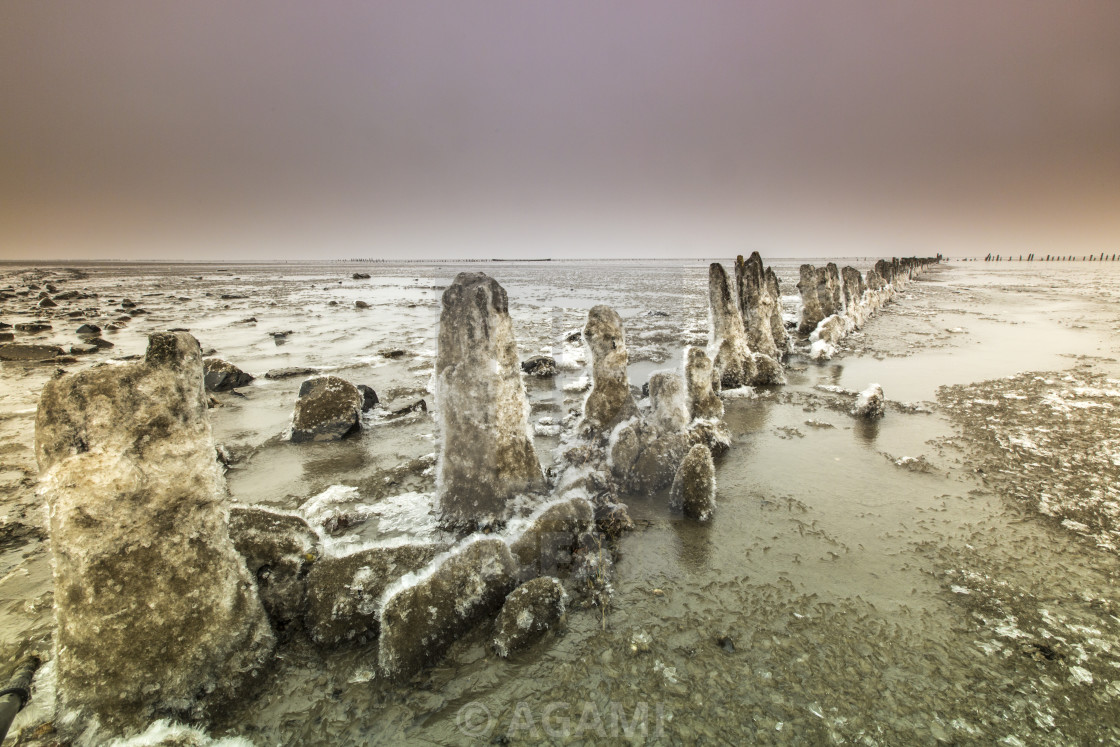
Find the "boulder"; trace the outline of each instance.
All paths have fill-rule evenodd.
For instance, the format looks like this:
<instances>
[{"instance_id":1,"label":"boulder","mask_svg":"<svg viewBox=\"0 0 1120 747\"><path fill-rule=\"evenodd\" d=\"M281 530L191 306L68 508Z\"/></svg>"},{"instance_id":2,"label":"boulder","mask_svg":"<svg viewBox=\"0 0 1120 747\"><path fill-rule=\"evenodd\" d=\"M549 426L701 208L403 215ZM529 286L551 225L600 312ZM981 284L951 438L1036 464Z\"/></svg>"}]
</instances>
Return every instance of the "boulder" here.
<instances>
[{"instance_id":1,"label":"boulder","mask_svg":"<svg viewBox=\"0 0 1120 747\"><path fill-rule=\"evenodd\" d=\"M230 511L229 533L234 546L244 559L249 572L256 579L260 600L277 630L303 617L306 606L308 572L320 554L318 535L302 518L257 507L233 506Z\"/></svg>"},{"instance_id":2,"label":"boulder","mask_svg":"<svg viewBox=\"0 0 1120 747\"><path fill-rule=\"evenodd\" d=\"M271 369L266 372L264 376L266 379L277 380L317 374L318 370L314 368L304 367L283 367L281 368Z\"/></svg>"},{"instance_id":3,"label":"boulder","mask_svg":"<svg viewBox=\"0 0 1120 747\"><path fill-rule=\"evenodd\" d=\"M695 444L687 453L675 475L670 492L670 508L682 511L687 517L701 521L709 521L715 508L715 495L716 489L714 464L710 450L702 444Z\"/></svg>"},{"instance_id":4,"label":"boulder","mask_svg":"<svg viewBox=\"0 0 1120 747\"><path fill-rule=\"evenodd\" d=\"M356 280L363 279L370 279L372 275L365 273L352 273L352 279Z\"/></svg>"},{"instance_id":5,"label":"boulder","mask_svg":"<svg viewBox=\"0 0 1120 747\"><path fill-rule=\"evenodd\" d=\"M359 309L366 309L370 308L370 304L366 302L358 299L355 303L355 307Z\"/></svg>"},{"instance_id":6,"label":"boulder","mask_svg":"<svg viewBox=\"0 0 1120 747\"><path fill-rule=\"evenodd\" d=\"M881 386L877 384L872 384L866 389L860 393L850 414L865 420L879 420L885 415L885 396Z\"/></svg>"},{"instance_id":7,"label":"boulder","mask_svg":"<svg viewBox=\"0 0 1120 747\"><path fill-rule=\"evenodd\" d=\"M96 336L100 335L102 331L100 327L94 324L87 323L82 325L76 330L76 334L80 336Z\"/></svg>"},{"instance_id":8,"label":"boulder","mask_svg":"<svg viewBox=\"0 0 1120 747\"><path fill-rule=\"evenodd\" d=\"M443 294L435 371L442 439L438 466L439 496L443 524L450 526L473 527L500 522L507 513L507 503L519 494L540 490L544 485L543 474L529 434L529 407L521 377L516 344L505 289L485 273L460 273Z\"/></svg>"},{"instance_id":9,"label":"boulder","mask_svg":"<svg viewBox=\"0 0 1120 747\"><path fill-rule=\"evenodd\" d=\"M552 577L540 577L524 583L508 595L495 622L495 633L492 646L498 656L506 658L515 652L531 645L541 638L547 631L556 627L565 619L567 596L559 579Z\"/></svg>"},{"instance_id":10,"label":"boulder","mask_svg":"<svg viewBox=\"0 0 1120 747\"><path fill-rule=\"evenodd\" d=\"M544 355L537 355L522 362L521 367L522 371L532 376L545 377L551 377L556 375L557 371L557 366L556 361L553 357Z\"/></svg>"},{"instance_id":11,"label":"boulder","mask_svg":"<svg viewBox=\"0 0 1120 747\"><path fill-rule=\"evenodd\" d=\"M69 351L70 355L79 355L95 353L101 349L97 345L89 344L75 344L70 346Z\"/></svg>"},{"instance_id":12,"label":"boulder","mask_svg":"<svg viewBox=\"0 0 1120 747\"><path fill-rule=\"evenodd\" d=\"M230 390L247 385L254 380L253 376L241 370L235 366L223 360L215 358L207 358L203 361L204 371L204 382L207 391L217 392Z\"/></svg>"},{"instance_id":13,"label":"boulder","mask_svg":"<svg viewBox=\"0 0 1120 747\"><path fill-rule=\"evenodd\" d=\"M683 432L664 434L651 426L635 420L629 423L621 424L612 435L609 463L612 472L627 493L649 495L670 485L680 461L687 452L690 444L688 434Z\"/></svg>"},{"instance_id":14,"label":"boulder","mask_svg":"<svg viewBox=\"0 0 1120 747\"><path fill-rule=\"evenodd\" d=\"M136 363L98 367L53 378L44 385L37 414L35 445L42 489L49 507L56 629L54 638L60 732L69 740L91 723L99 724L103 737L141 729L159 714L198 719L212 706L231 699L270 657L274 640L253 580L229 537L227 496L207 414L201 357L197 341L187 333L152 334L145 359Z\"/></svg>"},{"instance_id":15,"label":"boulder","mask_svg":"<svg viewBox=\"0 0 1120 747\"><path fill-rule=\"evenodd\" d=\"M341 439L360 428L360 419L364 397L353 384L335 376L321 376L308 379L300 387L292 424L291 439L292 443L334 441Z\"/></svg>"},{"instance_id":16,"label":"boulder","mask_svg":"<svg viewBox=\"0 0 1120 747\"><path fill-rule=\"evenodd\" d=\"M597 305L590 310L583 334L592 354L593 379L591 392L584 403L584 423L593 432L603 433L611 431L617 424L637 415L637 409L628 380L628 356L621 319L613 309L604 305Z\"/></svg>"},{"instance_id":17,"label":"boulder","mask_svg":"<svg viewBox=\"0 0 1120 747\"><path fill-rule=\"evenodd\" d=\"M49 345L44 345L13 343L0 345L0 361L24 361L29 362L49 360L65 353L60 347Z\"/></svg>"},{"instance_id":18,"label":"boulder","mask_svg":"<svg viewBox=\"0 0 1120 747\"><path fill-rule=\"evenodd\" d=\"M379 399L375 391L367 385L362 384L358 384L357 388L362 395L362 412L367 412L373 409L379 403ZM426 412L426 403L424 403L424 409Z\"/></svg>"},{"instance_id":19,"label":"boulder","mask_svg":"<svg viewBox=\"0 0 1120 747\"><path fill-rule=\"evenodd\" d=\"M432 561L439 548L435 545L403 545L396 547L375 547L339 557L326 557L316 562L307 577L308 596L305 623L311 639L322 646L334 646L353 640L370 640L378 636L381 599L387 587L406 574L418 571Z\"/></svg>"},{"instance_id":20,"label":"boulder","mask_svg":"<svg viewBox=\"0 0 1120 747\"><path fill-rule=\"evenodd\" d=\"M472 626L498 610L507 595L516 586L517 568L508 546L500 539L481 539L466 545L445 559L421 571L419 580L412 578L387 591L381 608L380 629L379 668L387 677L408 676L437 661L454 641Z\"/></svg>"},{"instance_id":21,"label":"boulder","mask_svg":"<svg viewBox=\"0 0 1120 747\"><path fill-rule=\"evenodd\" d=\"M38 308L53 308L57 307L57 303L56 303L48 297L44 297L39 300L38 305L37 303Z\"/></svg>"}]
</instances>

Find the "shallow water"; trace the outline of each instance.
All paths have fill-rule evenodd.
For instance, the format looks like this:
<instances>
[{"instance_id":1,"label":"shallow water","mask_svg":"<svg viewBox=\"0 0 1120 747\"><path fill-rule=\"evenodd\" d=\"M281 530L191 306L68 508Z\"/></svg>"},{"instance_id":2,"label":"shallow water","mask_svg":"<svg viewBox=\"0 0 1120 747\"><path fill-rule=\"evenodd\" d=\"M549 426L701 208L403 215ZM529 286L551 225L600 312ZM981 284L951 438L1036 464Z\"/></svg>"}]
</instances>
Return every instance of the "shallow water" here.
<instances>
[{"instance_id":1,"label":"shallow water","mask_svg":"<svg viewBox=\"0 0 1120 747\"><path fill-rule=\"evenodd\" d=\"M402 685L375 678L375 650L358 646L326 654L297 637L256 692L220 718L212 733L245 736L260 744L457 743L505 738L512 742L714 742L891 744L949 742L1064 743L1120 740L1120 628L1116 556L977 473L975 446L937 395L943 384L971 384L1024 371L1086 370L1117 378L1120 265L953 263L928 271L821 365L792 355L786 385L726 401L734 445L717 463L718 509L712 524L699 525L668 512L666 495L627 499L638 528L619 542L610 609L572 609L566 630L507 662L491 656L483 627L457 643L441 665ZM149 311L107 337L118 345L94 359L143 353L147 331L185 326L216 354L256 375L281 366L313 366L374 387L387 404L427 398L442 289L460 269L485 270L506 287L522 358L546 350L568 365L553 382L528 381L534 423L581 406L582 350L562 342L595 303L609 303L623 314L631 356L631 382L639 386L653 370L678 366L683 347L707 340L707 263L601 263L96 267L64 285L98 291L102 300L129 297ZM301 379L258 379L239 396L222 394L212 414L216 439L233 458L227 477L234 501L294 509L332 485L355 486L363 503L432 489L436 426L431 412L394 419L373 412L361 434L342 443L290 445L283 438ZM26 526L31 539L5 541L0 558L0 653L11 663L24 648L44 649L50 628L50 579L31 448L36 394L53 368L1 364L0 427L5 526ZM855 391L880 383L893 404L880 424L863 425L847 414ZM774 264L786 295L795 293L796 263ZM73 343L78 323L57 323L45 340ZM547 465L560 439L541 434L536 448ZM376 522L355 530L366 539L379 534ZM32 724L44 715L31 707L19 723ZM267 332L293 330L279 346ZM351 280L353 271L371 272L372 280Z\"/></svg>"}]
</instances>

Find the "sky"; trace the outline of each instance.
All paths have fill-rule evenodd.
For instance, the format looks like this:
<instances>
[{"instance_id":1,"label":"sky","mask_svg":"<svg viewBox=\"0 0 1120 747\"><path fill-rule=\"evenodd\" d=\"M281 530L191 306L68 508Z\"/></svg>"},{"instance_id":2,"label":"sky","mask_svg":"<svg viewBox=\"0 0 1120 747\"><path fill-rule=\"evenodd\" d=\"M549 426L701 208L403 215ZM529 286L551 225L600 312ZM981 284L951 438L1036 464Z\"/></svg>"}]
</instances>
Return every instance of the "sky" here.
<instances>
[{"instance_id":1,"label":"sky","mask_svg":"<svg viewBox=\"0 0 1120 747\"><path fill-rule=\"evenodd\" d=\"M680 0L530 0L323 2L209 0L64 3L8 0L0 4L0 259L243 259L573 257L717 257L759 250L765 257L1120 252L1120 3L1115 0L943 0L914 3L895 0Z\"/></svg>"}]
</instances>

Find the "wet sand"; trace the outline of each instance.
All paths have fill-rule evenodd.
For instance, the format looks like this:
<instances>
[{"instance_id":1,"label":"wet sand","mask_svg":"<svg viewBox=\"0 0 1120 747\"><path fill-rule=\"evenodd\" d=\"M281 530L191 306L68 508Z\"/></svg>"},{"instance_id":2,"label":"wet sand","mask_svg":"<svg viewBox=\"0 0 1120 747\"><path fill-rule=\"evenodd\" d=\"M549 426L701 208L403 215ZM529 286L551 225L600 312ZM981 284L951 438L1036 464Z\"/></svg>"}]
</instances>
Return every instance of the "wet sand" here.
<instances>
[{"instance_id":1,"label":"wet sand","mask_svg":"<svg viewBox=\"0 0 1120 747\"><path fill-rule=\"evenodd\" d=\"M1120 740L1120 620L1115 616L1117 433L1120 268L1106 264L953 264L929 270L822 364L791 356L786 386L726 400L734 447L717 462L717 513L711 525L697 525L667 511L667 495L627 499L638 528L619 542L610 610L572 609L566 630L509 661L493 658L482 628L457 643L441 665L401 685L374 676L374 652L358 646L326 654L297 636L256 692L218 719L212 734L241 735L259 744L459 743L503 737L513 743L610 741L620 735L654 743L963 743L1056 744ZM106 337L117 347L65 368L143 352L148 331L185 326L219 356L259 377L239 395L219 394L212 415L216 439L229 453L228 483L234 501L293 509L335 484L357 487L358 502L375 506L398 494L431 492L436 422L431 413L388 419L391 406L427 397L441 290L462 266L378 265L89 267L64 287L96 290L102 320L123 296L149 310ZM560 440L548 426L582 404L586 357L579 346L562 343L595 303L611 303L625 319L633 385L656 370L677 365L684 347L707 341L707 262L687 263L499 263L469 266L493 274L507 289L522 359L543 351L560 359L560 377L526 382L538 429L537 449L547 467ZM56 366L4 363L0 395L0 482L5 494L0 552L0 652L10 664L26 649L47 650L51 624L50 572L31 444L37 392ZM362 434L340 443L291 445L283 439L301 378L270 381L259 375L282 366L311 366L375 388L388 407L368 414ZM892 401L879 424L864 425L847 414L856 393L875 381ZM778 264L788 316L794 312L796 264ZM368 539L386 534L375 517L337 541ZM56 320L43 341L74 343L73 324ZM43 704L32 704L13 729L43 720ZM22 322L8 304L0 321ZM281 345L267 333L293 330Z\"/></svg>"}]
</instances>

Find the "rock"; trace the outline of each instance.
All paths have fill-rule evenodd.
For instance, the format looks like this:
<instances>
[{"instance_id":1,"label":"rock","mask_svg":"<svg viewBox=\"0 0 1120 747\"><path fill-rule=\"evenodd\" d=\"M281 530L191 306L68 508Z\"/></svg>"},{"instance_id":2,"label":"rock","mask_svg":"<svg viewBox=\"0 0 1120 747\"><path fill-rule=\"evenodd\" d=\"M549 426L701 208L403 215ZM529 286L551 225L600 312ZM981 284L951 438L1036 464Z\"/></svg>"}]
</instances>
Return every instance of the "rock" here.
<instances>
[{"instance_id":1,"label":"rock","mask_svg":"<svg viewBox=\"0 0 1120 747\"><path fill-rule=\"evenodd\" d=\"M395 418L416 412L427 412L427 405L425 399L421 399L417 401L391 410L386 417L391 418ZM363 408L364 406L364 397L363 399Z\"/></svg>"},{"instance_id":2,"label":"rock","mask_svg":"<svg viewBox=\"0 0 1120 747\"><path fill-rule=\"evenodd\" d=\"M101 349L97 345L89 344L75 344L70 346L69 351L70 355L81 355L95 353Z\"/></svg>"},{"instance_id":3,"label":"rock","mask_svg":"<svg viewBox=\"0 0 1120 747\"><path fill-rule=\"evenodd\" d=\"M76 334L80 336L99 336L102 331L100 327L93 324L87 323L82 325L76 330Z\"/></svg>"},{"instance_id":4,"label":"rock","mask_svg":"<svg viewBox=\"0 0 1120 747\"><path fill-rule=\"evenodd\" d=\"M8 323L4 322L0 322L0 330L8 330L12 328L12 325Z\"/></svg>"},{"instance_id":5,"label":"rock","mask_svg":"<svg viewBox=\"0 0 1120 747\"><path fill-rule=\"evenodd\" d=\"M40 482L49 507L56 629L54 641L60 730L70 739L91 723L98 723L103 736L143 729L158 713L198 719L210 708L231 699L270 657L274 640L252 579L228 536L228 501L207 415L201 358L197 341L187 333L152 334L143 362L99 367L50 379L43 388L36 421L36 454L41 474Z\"/></svg>"},{"instance_id":6,"label":"rock","mask_svg":"<svg viewBox=\"0 0 1120 747\"><path fill-rule=\"evenodd\" d=\"M53 308L57 307L57 303L56 303L48 297L45 297L40 299L37 305L40 308Z\"/></svg>"},{"instance_id":7,"label":"rock","mask_svg":"<svg viewBox=\"0 0 1120 747\"><path fill-rule=\"evenodd\" d=\"M777 299L772 298L764 267L759 252L753 252L745 262L740 254L736 261L736 276L738 285L739 303L748 344L752 352L778 358L778 352L775 345L771 322Z\"/></svg>"},{"instance_id":8,"label":"rock","mask_svg":"<svg viewBox=\"0 0 1120 747\"><path fill-rule=\"evenodd\" d=\"M718 456L728 452L731 446L731 435L726 425L721 421L699 419L692 422L688 429L689 440L690 444L703 444L709 449L713 456Z\"/></svg>"},{"instance_id":9,"label":"rock","mask_svg":"<svg viewBox=\"0 0 1120 747\"><path fill-rule=\"evenodd\" d=\"M84 344L92 345L100 349L110 349L115 347L114 343L99 337L88 337L84 339Z\"/></svg>"},{"instance_id":10,"label":"rock","mask_svg":"<svg viewBox=\"0 0 1120 747\"><path fill-rule=\"evenodd\" d=\"M296 404L290 440L294 443L331 441L340 440L360 427L360 419L364 397L354 385L336 376L320 376L306 380L301 386Z\"/></svg>"},{"instance_id":11,"label":"rock","mask_svg":"<svg viewBox=\"0 0 1120 747\"><path fill-rule=\"evenodd\" d=\"M556 360L550 356L544 355L538 355L521 362L521 367L522 371L532 376L545 377L555 376L557 372L557 367Z\"/></svg>"},{"instance_id":12,"label":"rock","mask_svg":"<svg viewBox=\"0 0 1120 747\"><path fill-rule=\"evenodd\" d=\"M131 301L132 300L126 298L121 301L120 307L126 309L131 308L135 308L136 306L135 302Z\"/></svg>"},{"instance_id":13,"label":"rock","mask_svg":"<svg viewBox=\"0 0 1120 747\"><path fill-rule=\"evenodd\" d=\"M648 383L648 395L652 404L648 418L653 426L666 433L672 433L682 431L686 428L690 420L687 394L684 381L681 375L674 372L657 372L652 374Z\"/></svg>"},{"instance_id":14,"label":"rock","mask_svg":"<svg viewBox=\"0 0 1120 747\"><path fill-rule=\"evenodd\" d=\"M399 349L391 349L389 350L384 350L380 351L380 355L385 358L392 359L398 359L402 358L406 355L406 351Z\"/></svg>"},{"instance_id":15,"label":"rock","mask_svg":"<svg viewBox=\"0 0 1120 747\"><path fill-rule=\"evenodd\" d=\"M715 495L716 489L714 465L711 452L705 445L697 444L690 449L676 472L670 492L670 507L676 510L681 510L687 517L702 521L709 521L715 508Z\"/></svg>"},{"instance_id":16,"label":"rock","mask_svg":"<svg viewBox=\"0 0 1120 747\"><path fill-rule=\"evenodd\" d=\"M0 361L22 361L29 362L49 360L65 353L62 349L56 346L14 343L0 345Z\"/></svg>"},{"instance_id":17,"label":"rock","mask_svg":"<svg viewBox=\"0 0 1120 747\"><path fill-rule=\"evenodd\" d=\"M275 380L318 374L317 369L306 367L282 367L284 368L271 369L265 373L264 377L271 380Z\"/></svg>"},{"instance_id":18,"label":"rock","mask_svg":"<svg viewBox=\"0 0 1120 747\"><path fill-rule=\"evenodd\" d=\"M363 279L370 279L372 275L364 273L353 273L352 279L356 280Z\"/></svg>"},{"instance_id":19,"label":"rock","mask_svg":"<svg viewBox=\"0 0 1120 747\"><path fill-rule=\"evenodd\" d=\"M496 611L516 584L516 564L507 545L499 539L482 539L468 544L434 567L425 569L420 580L387 591L381 614L381 637L378 661L381 671L388 677L407 676L438 660L455 640L475 623Z\"/></svg>"},{"instance_id":20,"label":"rock","mask_svg":"<svg viewBox=\"0 0 1120 747\"><path fill-rule=\"evenodd\" d=\"M713 365L724 388L736 388L746 384L754 377L753 362L739 305L732 291L727 273L720 263L712 263L709 268L709 307L711 323L711 344L716 353Z\"/></svg>"},{"instance_id":21,"label":"rock","mask_svg":"<svg viewBox=\"0 0 1120 747\"><path fill-rule=\"evenodd\" d=\"M874 420L881 419L885 413L885 396L880 384L872 384L860 394L851 412L855 416L867 420Z\"/></svg>"},{"instance_id":22,"label":"rock","mask_svg":"<svg viewBox=\"0 0 1120 747\"><path fill-rule=\"evenodd\" d=\"M686 353L685 375L688 397L689 414L691 419L699 418L712 419L722 418L724 411L723 403L715 392L712 385L712 362L701 348L692 347Z\"/></svg>"},{"instance_id":23,"label":"rock","mask_svg":"<svg viewBox=\"0 0 1120 747\"><path fill-rule=\"evenodd\" d=\"M370 304L366 302L358 299L355 303L355 307L359 309L366 309L370 308Z\"/></svg>"},{"instance_id":24,"label":"rock","mask_svg":"<svg viewBox=\"0 0 1120 747\"><path fill-rule=\"evenodd\" d=\"M584 423L594 432L609 432L618 424L637 415L637 407L630 389L627 370L628 356L621 319L613 309L604 305L597 305L591 309L582 335L591 349L593 364L593 377L592 390L584 403Z\"/></svg>"},{"instance_id":25,"label":"rock","mask_svg":"<svg viewBox=\"0 0 1120 747\"><path fill-rule=\"evenodd\" d=\"M308 601L305 622L310 637L319 645L334 646L352 640L372 639L378 636L381 599L387 587L405 575L419 570L433 560L439 547L435 545L404 545L396 547L375 547L339 557L326 557L315 563L307 577Z\"/></svg>"},{"instance_id":26,"label":"rock","mask_svg":"<svg viewBox=\"0 0 1120 747\"><path fill-rule=\"evenodd\" d=\"M524 583L508 595L495 623L495 636L492 643L495 653L502 658L508 658L511 654L536 642L549 630L560 624L565 618L567 596L559 579L552 577L540 577Z\"/></svg>"},{"instance_id":27,"label":"rock","mask_svg":"<svg viewBox=\"0 0 1120 747\"><path fill-rule=\"evenodd\" d=\"M70 300L75 299L81 297L81 294L77 291L72 290L56 294L53 298L57 301L62 300Z\"/></svg>"},{"instance_id":28,"label":"rock","mask_svg":"<svg viewBox=\"0 0 1120 747\"><path fill-rule=\"evenodd\" d=\"M14 329L21 332L35 333L44 331L48 331L53 328L50 324L43 322L29 322L27 323L19 323L15 324Z\"/></svg>"},{"instance_id":29,"label":"rock","mask_svg":"<svg viewBox=\"0 0 1120 747\"><path fill-rule=\"evenodd\" d=\"M545 480L529 434L529 408L522 380L506 292L496 281L483 273L460 273L443 293L435 373L443 442L438 463L440 505L444 524L451 526L472 527L498 522L505 516L507 502L520 494L541 489Z\"/></svg>"},{"instance_id":30,"label":"rock","mask_svg":"<svg viewBox=\"0 0 1120 747\"><path fill-rule=\"evenodd\" d=\"M361 384L357 384L357 388L362 395L362 412L367 412L373 409L379 403L379 399L375 391L367 385ZM426 402L422 401L424 411L426 411Z\"/></svg>"},{"instance_id":31,"label":"rock","mask_svg":"<svg viewBox=\"0 0 1120 747\"><path fill-rule=\"evenodd\" d=\"M572 498L549 506L539 512L531 519L528 527L517 539L510 543L511 552L519 568L519 577L523 580L546 574L555 574L561 559L561 554L568 552L574 547L579 534L590 529L594 518L593 508L589 502L582 498Z\"/></svg>"},{"instance_id":32,"label":"rock","mask_svg":"<svg viewBox=\"0 0 1120 747\"><path fill-rule=\"evenodd\" d=\"M14 333L4 331L0 331L0 342L9 342L14 340Z\"/></svg>"},{"instance_id":33,"label":"rock","mask_svg":"<svg viewBox=\"0 0 1120 747\"><path fill-rule=\"evenodd\" d=\"M249 572L256 579L259 597L275 628L282 629L293 621L302 619L306 606L308 572L320 554L318 536L301 517L248 506L232 506L230 512L229 534L234 546L244 559Z\"/></svg>"},{"instance_id":34,"label":"rock","mask_svg":"<svg viewBox=\"0 0 1120 747\"><path fill-rule=\"evenodd\" d=\"M204 380L206 390L215 392L226 391L247 385L254 380L253 376L223 360L215 358L206 358L203 362L205 375Z\"/></svg>"}]
</instances>

